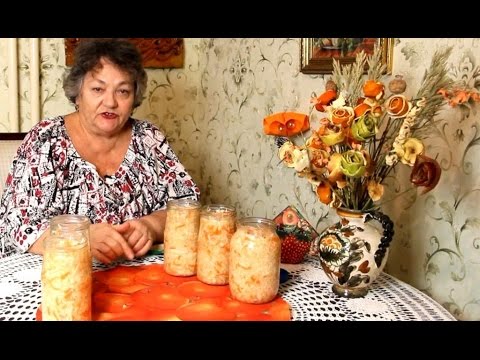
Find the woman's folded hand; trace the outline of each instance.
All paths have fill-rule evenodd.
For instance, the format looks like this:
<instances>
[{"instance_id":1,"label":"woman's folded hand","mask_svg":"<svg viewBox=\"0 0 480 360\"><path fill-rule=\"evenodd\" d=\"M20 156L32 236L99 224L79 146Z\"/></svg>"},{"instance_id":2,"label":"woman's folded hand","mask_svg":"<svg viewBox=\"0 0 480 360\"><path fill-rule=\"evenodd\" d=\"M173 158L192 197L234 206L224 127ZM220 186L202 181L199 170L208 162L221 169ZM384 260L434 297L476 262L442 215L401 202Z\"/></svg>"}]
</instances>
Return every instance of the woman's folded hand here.
<instances>
[{"instance_id":1,"label":"woman's folded hand","mask_svg":"<svg viewBox=\"0 0 480 360\"><path fill-rule=\"evenodd\" d=\"M126 258L130 260L134 258L135 254L126 238L124 234L131 232L131 223L127 222L119 225L113 225L105 223L93 224L90 227L90 240L92 256L103 263L108 264L120 258Z\"/></svg>"}]
</instances>

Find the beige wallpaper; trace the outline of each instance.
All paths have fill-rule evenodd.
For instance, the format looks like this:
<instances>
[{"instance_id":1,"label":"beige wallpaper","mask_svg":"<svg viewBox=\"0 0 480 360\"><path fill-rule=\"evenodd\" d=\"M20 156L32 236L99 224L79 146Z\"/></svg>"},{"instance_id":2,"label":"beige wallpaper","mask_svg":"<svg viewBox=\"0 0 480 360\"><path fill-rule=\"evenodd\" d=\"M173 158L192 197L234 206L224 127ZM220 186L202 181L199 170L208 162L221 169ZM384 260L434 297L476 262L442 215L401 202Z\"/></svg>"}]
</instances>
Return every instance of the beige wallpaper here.
<instances>
[{"instance_id":1,"label":"beige wallpaper","mask_svg":"<svg viewBox=\"0 0 480 360\"><path fill-rule=\"evenodd\" d=\"M262 117L274 112L288 110L310 113L310 95L323 91L325 79L320 75L305 75L299 72L300 39L186 39L186 61L184 69L164 69L150 70L147 97L134 116L152 120L164 130L179 156L201 187L204 203L221 202L234 205L241 216L274 216L289 204L295 205L319 231L336 221L336 214L317 201L306 182L278 163L273 138L262 135ZM438 186L425 197L403 196L385 206L384 210L396 222L396 232L387 266L390 273L424 291L442 304L459 319L480 320L480 287L474 285L480 282L480 239L479 232L480 170L474 165L480 157L479 105L468 104L454 108L446 108L436 119L438 126L427 142L428 153L436 154L444 172ZM443 46L453 46L454 50L449 60L451 78L465 78L473 87L480 88L480 39L395 39L392 74L403 74L408 83L407 95L414 95L436 48ZM72 111L63 93L61 82L65 59L62 39L41 39L41 92L44 117ZM22 130L29 129L29 106L28 69L30 62L28 50L29 39L21 39L19 57ZM5 105L8 101L7 58L0 55L0 102ZM0 108L0 131L10 131L7 105ZM6 55L6 39L0 39L0 53ZM399 173L400 187L405 185L408 175Z\"/></svg>"}]
</instances>

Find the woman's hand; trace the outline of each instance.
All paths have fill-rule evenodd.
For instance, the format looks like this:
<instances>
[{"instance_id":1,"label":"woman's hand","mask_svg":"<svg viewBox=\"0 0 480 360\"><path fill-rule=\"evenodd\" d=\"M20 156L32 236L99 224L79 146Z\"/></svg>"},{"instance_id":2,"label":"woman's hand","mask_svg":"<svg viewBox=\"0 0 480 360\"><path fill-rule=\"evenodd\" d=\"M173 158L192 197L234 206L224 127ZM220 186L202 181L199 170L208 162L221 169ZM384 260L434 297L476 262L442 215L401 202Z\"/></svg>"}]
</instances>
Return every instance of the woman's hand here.
<instances>
[{"instance_id":1,"label":"woman's hand","mask_svg":"<svg viewBox=\"0 0 480 360\"><path fill-rule=\"evenodd\" d=\"M108 264L117 259L123 257L125 257L130 260L134 258L135 254L128 242L125 239L123 234L131 231L129 222L118 225L113 225L105 223L93 224L90 227L90 240L92 255L94 257L103 263Z\"/></svg>"},{"instance_id":2,"label":"woman's hand","mask_svg":"<svg viewBox=\"0 0 480 360\"><path fill-rule=\"evenodd\" d=\"M125 239L128 243L130 247L133 251L135 257L139 257L145 255L154 243L154 234L150 228L148 222L143 219L137 219L133 220L129 220L123 224L114 226ZM128 229L121 228L119 227L126 224L130 224Z\"/></svg>"}]
</instances>

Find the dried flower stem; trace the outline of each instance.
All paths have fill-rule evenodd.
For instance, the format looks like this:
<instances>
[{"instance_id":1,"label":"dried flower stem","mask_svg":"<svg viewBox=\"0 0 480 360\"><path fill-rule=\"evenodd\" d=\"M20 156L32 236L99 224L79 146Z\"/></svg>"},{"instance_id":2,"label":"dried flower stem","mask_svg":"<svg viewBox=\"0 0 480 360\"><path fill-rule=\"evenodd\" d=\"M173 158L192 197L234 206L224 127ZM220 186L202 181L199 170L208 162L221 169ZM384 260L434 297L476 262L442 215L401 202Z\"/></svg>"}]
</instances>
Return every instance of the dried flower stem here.
<instances>
[{"instance_id":1,"label":"dried flower stem","mask_svg":"<svg viewBox=\"0 0 480 360\"><path fill-rule=\"evenodd\" d=\"M382 59L383 55L379 45L375 43L373 52L371 56L367 58L367 62L369 66L367 74L367 78L372 80L379 81L386 70L386 64L382 63Z\"/></svg>"},{"instance_id":2,"label":"dried flower stem","mask_svg":"<svg viewBox=\"0 0 480 360\"><path fill-rule=\"evenodd\" d=\"M392 201L399 197L399 196L412 191L416 190L416 189L412 187L400 192L391 198L376 205L379 207L383 206L383 205Z\"/></svg>"},{"instance_id":3,"label":"dried flower stem","mask_svg":"<svg viewBox=\"0 0 480 360\"><path fill-rule=\"evenodd\" d=\"M333 59L333 74L332 79L337 85L338 91L343 93L347 103L356 103L357 99L361 96L361 92L363 84L363 74L365 69L365 65L367 61L367 56L364 51L362 51L356 55L356 60L353 64L343 65L342 67L337 59Z\"/></svg>"},{"instance_id":4,"label":"dried flower stem","mask_svg":"<svg viewBox=\"0 0 480 360\"><path fill-rule=\"evenodd\" d=\"M438 93L438 90L442 88L449 88L453 83L448 74L447 65L447 61L452 51L452 47L446 47L436 51L433 55L431 65L424 75L421 85L417 93L416 98L423 98L428 99L427 103L419 112L416 116L416 120L415 124L412 128L412 135L420 139L427 136L433 123L433 119L437 114L440 108L445 102L445 100L442 95Z\"/></svg>"}]
</instances>

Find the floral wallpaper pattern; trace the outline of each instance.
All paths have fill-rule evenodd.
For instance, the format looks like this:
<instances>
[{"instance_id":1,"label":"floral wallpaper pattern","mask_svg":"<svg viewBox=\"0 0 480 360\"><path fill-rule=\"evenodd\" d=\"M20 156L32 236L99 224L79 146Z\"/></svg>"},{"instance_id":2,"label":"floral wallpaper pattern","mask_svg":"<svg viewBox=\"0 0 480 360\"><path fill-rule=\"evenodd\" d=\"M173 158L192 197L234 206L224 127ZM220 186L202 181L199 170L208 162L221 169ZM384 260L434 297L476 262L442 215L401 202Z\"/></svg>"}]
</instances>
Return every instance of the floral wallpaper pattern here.
<instances>
[{"instance_id":1,"label":"floral wallpaper pattern","mask_svg":"<svg viewBox=\"0 0 480 360\"><path fill-rule=\"evenodd\" d=\"M310 97L322 91L328 76L300 74L300 39L262 39L224 38L220 39L185 39L186 55L184 69L149 69L149 83L145 100L133 116L149 119L161 127L179 156L201 188L203 203L225 203L235 206L240 216L260 216L272 218L290 204L296 206L311 224L320 231L337 220L336 213L317 201L308 184L297 179L293 172L280 165L272 138L262 135L262 119L270 113L287 110L310 114ZM388 203L383 209L395 223L396 231L386 269L391 274L424 291L444 306L456 317L463 320L480 320L480 278L480 215L478 208L480 197L480 170L474 165L480 157L480 124L479 105L468 103L452 108L446 106L438 116L436 130L427 141L428 153L435 154L444 171L439 185L426 196L417 196L412 191ZM408 84L406 95L414 95L436 48L443 46L453 46L449 61L451 78L464 80L480 91L480 38L395 39L392 75L402 74ZM63 39L41 39L41 98L43 117L69 112L73 109L63 94L62 77L65 66ZM29 130L29 39L19 39L20 116L22 120L22 131ZM7 57L0 55L0 102L8 103ZM11 131L8 119L8 107L3 105L0 109L0 131ZM399 173L392 188L399 192L408 185L408 175ZM0 39L0 54L7 54L6 39ZM317 120L317 113L311 112L311 121Z\"/></svg>"}]
</instances>

